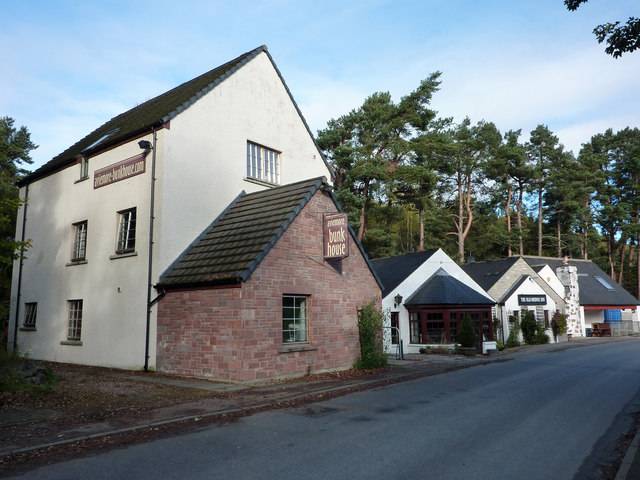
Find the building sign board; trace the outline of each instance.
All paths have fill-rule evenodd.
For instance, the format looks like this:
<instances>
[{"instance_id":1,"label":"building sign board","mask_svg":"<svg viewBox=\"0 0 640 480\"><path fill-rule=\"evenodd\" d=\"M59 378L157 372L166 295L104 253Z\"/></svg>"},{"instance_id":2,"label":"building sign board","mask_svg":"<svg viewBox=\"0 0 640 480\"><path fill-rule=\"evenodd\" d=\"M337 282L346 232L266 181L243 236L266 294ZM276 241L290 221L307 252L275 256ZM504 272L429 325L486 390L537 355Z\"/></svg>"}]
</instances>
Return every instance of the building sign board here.
<instances>
[{"instance_id":1,"label":"building sign board","mask_svg":"<svg viewBox=\"0 0 640 480\"><path fill-rule=\"evenodd\" d=\"M145 153L137 155L100 169L94 171L94 189L96 189L141 174L145 172Z\"/></svg>"},{"instance_id":2,"label":"building sign board","mask_svg":"<svg viewBox=\"0 0 640 480\"><path fill-rule=\"evenodd\" d=\"M335 213L333 214L325 214L323 217L323 242L324 246L323 251L325 259L335 259L344 258L349 255L349 236L347 215L343 213Z\"/></svg>"},{"instance_id":3,"label":"building sign board","mask_svg":"<svg viewBox=\"0 0 640 480\"><path fill-rule=\"evenodd\" d=\"M521 305L531 306L540 305L547 305L547 300L546 295L542 294L543 295L536 295L518 294L518 304Z\"/></svg>"}]
</instances>

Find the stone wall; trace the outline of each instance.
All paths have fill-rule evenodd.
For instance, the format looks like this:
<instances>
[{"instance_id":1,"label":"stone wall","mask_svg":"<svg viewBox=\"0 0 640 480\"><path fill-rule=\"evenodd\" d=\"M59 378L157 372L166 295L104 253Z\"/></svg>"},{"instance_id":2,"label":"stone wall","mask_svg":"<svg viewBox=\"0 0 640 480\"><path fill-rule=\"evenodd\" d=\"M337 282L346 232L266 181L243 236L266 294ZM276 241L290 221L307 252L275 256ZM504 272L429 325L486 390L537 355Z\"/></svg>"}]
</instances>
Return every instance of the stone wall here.
<instances>
[{"instance_id":1,"label":"stone wall","mask_svg":"<svg viewBox=\"0 0 640 480\"><path fill-rule=\"evenodd\" d=\"M158 309L157 362L160 371L182 375L234 381L253 381L262 379L303 375L309 373L350 368L359 356L357 309L373 299L379 306L381 291L352 238L349 257L342 260L342 274L322 259L322 214L337 211L334 203L326 193L317 192L255 271L249 280L240 287L171 291L160 301ZM282 344L282 298L283 294L308 295L308 344Z\"/></svg>"}]
</instances>

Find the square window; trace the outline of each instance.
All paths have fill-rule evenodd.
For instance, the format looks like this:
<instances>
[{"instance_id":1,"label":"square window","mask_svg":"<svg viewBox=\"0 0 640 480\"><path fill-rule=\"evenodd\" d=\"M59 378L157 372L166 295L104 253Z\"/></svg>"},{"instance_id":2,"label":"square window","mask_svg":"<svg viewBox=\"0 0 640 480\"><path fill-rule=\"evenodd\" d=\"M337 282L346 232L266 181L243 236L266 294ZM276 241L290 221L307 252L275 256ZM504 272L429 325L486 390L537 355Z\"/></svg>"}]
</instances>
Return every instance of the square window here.
<instances>
[{"instance_id":1,"label":"square window","mask_svg":"<svg viewBox=\"0 0 640 480\"><path fill-rule=\"evenodd\" d=\"M32 329L36 329L37 307L37 303L33 302L25 303L25 309L23 325L24 328Z\"/></svg>"},{"instance_id":2,"label":"square window","mask_svg":"<svg viewBox=\"0 0 640 480\"><path fill-rule=\"evenodd\" d=\"M83 221L73 224L74 237L74 241L71 261L84 261L86 257L87 235L88 221Z\"/></svg>"},{"instance_id":3,"label":"square window","mask_svg":"<svg viewBox=\"0 0 640 480\"><path fill-rule=\"evenodd\" d=\"M83 300L79 299L80 300L68 300L68 331L67 340L72 341L80 341L81 339L82 318Z\"/></svg>"},{"instance_id":4,"label":"square window","mask_svg":"<svg viewBox=\"0 0 640 480\"><path fill-rule=\"evenodd\" d=\"M280 184L280 152L270 148L248 141L247 144L247 170L246 177L273 184Z\"/></svg>"},{"instance_id":5,"label":"square window","mask_svg":"<svg viewBox=\"0 0 640 480\"><path fill-rule=\"evenodd\" d=\"M307 341L307 296L291 295L285 295L282 297L283 315L282 329L283 335L283 343L298 343Z\"/></svg>"},{"instance_id":6,"label":"square window","mask_svg":"<svg viewBox=\"0 0 640 480\"><path fill-rule=\"evenodd\" d=\"M119 254L130 253L135 251L136 232L136 207L118 212L118 236L116 249L116 253Z\"/></svg>"}]
</instances>

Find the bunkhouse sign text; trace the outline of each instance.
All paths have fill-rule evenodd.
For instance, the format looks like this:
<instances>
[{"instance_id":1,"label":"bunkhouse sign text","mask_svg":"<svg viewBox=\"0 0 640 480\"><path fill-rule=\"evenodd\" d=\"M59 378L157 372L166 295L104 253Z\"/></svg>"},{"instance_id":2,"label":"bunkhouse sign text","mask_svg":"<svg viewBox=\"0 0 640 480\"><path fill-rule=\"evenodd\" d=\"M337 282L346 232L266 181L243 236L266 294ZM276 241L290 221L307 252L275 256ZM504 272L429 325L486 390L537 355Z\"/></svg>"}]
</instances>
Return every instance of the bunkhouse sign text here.
<instances>
[{"instance_id":1,"label":"bunkhouse sign text","mask_svg":"<svg viewBox=\"0 0 640 480\"><path fill-rule=\"evenodd\" d=\"M141 174L145 172L145 154L140 154L100 169L95 171L94 172L94 189L98 188Z\"/></svg>"},{"instance_id":2,"label":"bunkhouse sign text","mask_svg":"<svg viewBox=\"0 0 640 480\"><path fill-rule=\"evenodd\" d=\"M324 259L335 259L347 257L349 254L349 239L347 215L342 213L335 214L325 214L323 218Z\"/></svg>"}]
</instances>

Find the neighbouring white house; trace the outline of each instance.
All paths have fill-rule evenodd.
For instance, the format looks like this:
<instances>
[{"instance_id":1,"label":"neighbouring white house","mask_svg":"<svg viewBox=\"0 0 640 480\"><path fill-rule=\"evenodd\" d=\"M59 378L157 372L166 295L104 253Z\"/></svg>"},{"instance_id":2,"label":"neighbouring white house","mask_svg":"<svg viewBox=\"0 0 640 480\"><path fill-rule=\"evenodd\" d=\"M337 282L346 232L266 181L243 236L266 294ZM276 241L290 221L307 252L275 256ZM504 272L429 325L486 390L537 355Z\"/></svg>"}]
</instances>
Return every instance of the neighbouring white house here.
<instances>
[{"instance_id":1,"label":"neighbouring white house","mask_svg":"<svg viewBox=\"0 0 640 480\"><path fill-rule=\"evenodd\" d=\"M638 314L638 299L616 282L591 260L532 256L525 256L524 259L554 290L563 292L565 296L574 297L573 312L577 320L574 335L587 336L591 334L592 324L597 323L609 323L616 334L640 333L640 320Z\"/></svg>"},{"instance_id":2,"label":"neighbouring white house","mask_svg":"<svg viewBox=\"0 0 640 480\"><path fill-rule=\"evenodd\" d=\"M266 47L261 46L112 118L21 181L19 194L25 205L18 211L17 240L29 240L32 244L13 267L9 345L34 359L135 369L156 367L156 313L159 293L154 288L161 274L242 190L249 193L314 177L331 178L331 173L300 111Z\"/></svg>"},{"instance_id":3,"label":"neighbouring white house","mask_svg":"<svg viewBox=\"0 0 640 480\"><path fill-rule=\"evenodd\" d=\"M395 353L401 341L405 353L419 353L420 349L445 345L452 346L456 344L456 335L460 328L460 323L464 316L469 316L474 322L479 339L493 341L492 308L495 303L494 299L453 260L441 249L371 260L373 266L383 285L383 298L382 303L385 314L384 344L386 353Z\"/></svg>"},{"instance_id":4,"label":"neighbouring white house","mask_svg":"<svg viewBox=\"0 0 640 480\"><path fill-rule=\"evenodd\" d=\"M546 327L546 332L552 342L554 341L551 329L551 321L555 312L566 313L566 303L562 294L558 292L546 281L521 257L510 257L496 260L472 262L465 264L462 268L498 302L494 313L499 325L498 336L504 343L508 337L515 321L521 319L525 312L532 311L537 321ZM558 288L556 282L549 280Z\"/></svg>"}]
</instances>

